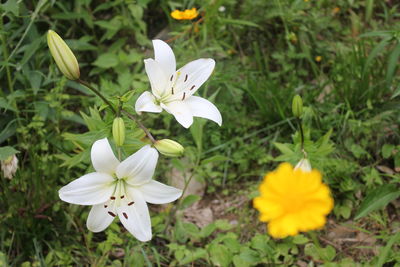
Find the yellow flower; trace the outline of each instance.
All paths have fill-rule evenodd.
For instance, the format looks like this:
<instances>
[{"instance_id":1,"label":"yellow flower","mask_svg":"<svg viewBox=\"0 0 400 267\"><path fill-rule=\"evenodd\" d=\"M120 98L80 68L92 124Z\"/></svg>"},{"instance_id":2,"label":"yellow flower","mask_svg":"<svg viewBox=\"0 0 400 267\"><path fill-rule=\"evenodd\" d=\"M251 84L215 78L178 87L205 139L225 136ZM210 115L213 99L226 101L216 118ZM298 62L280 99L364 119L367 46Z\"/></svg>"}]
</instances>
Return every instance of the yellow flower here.
<instances>
[{"instance_id":1,"label":"yellow flower","mask_svg":"<svg viewBox=\"0 0 400 267\"><path fill-rule=\"evenodd\" d=\"M335 7L334 9L333 7L332 13L335 14L339 13L340 12L340 8L339 7Z\"/></svg>"},{"instance_id":2,"label":"yellow flower","mask_svg":"<svg viewBox=\"0 0 400 267\"><path fill-rule=\"evenodd\" d=\"M197 17L199 14L196 8L191 8L193 9L187 9L183 11L175 10L170 14L172 18L176 19L177 20L191 20Z\"/></svg>"},{"instance_id":3,"label":"yellow flower","mask_svg":"<svg viewBox=\"0 0 400 267\"><path fill-rule=\"evenodd\" d=\"M316 56L315 59L316 62L320 62L322 60L322 56Z\"/></svg>"},{"instance_id":4,"label":"yellow flower","mask_svg":"<svg viewBox=\"0 0 400 267\"><path fill-rule=\"evenodd\" d=\"M329 187L322 182L322 176L318 170L305 171L301 169L295 169L288 163L282 163L276 170L267 174L259 188L260 196L255 198L253 203L255 208L261 213L259 221L268 222L268 231L270 235L276 238L283 238L296 235L300 232L304 232L321 228L326 224L326 217L332 209L334 201L330 193Z\"/></svg>"}]
</instances>

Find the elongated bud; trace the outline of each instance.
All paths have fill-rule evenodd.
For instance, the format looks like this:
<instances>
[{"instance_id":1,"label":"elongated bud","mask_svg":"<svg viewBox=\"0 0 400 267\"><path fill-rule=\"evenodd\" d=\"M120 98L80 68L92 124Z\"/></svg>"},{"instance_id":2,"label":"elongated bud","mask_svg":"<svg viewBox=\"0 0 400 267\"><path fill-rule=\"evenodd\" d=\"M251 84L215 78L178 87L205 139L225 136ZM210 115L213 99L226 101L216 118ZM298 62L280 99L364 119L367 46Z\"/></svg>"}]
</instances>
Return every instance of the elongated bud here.
<instances>
[{"instance_id":1,"label":"elongated bud","mask_svg":"<svg viewBox=\"0 0 400 267\"><path fill-rule=\"evenodd\" d=\"M300 118L303 112L303 104L302 99L300 95L295 95L292 101L292 111L294 116Z\"/></svg>"},{"instance_id":2,"label":"elongated bud","mask_svg":"<svg viewBox=\"0 0 400 267\"><path fill-rule=\"evenodd\" d=\"M154 143L154 147L162 154L166 156L173 157L177 157L182 156L184 151L184 147L177 142L169 139L161 139L163 140L159 140Z\"/></svg>"},{"instance_id":3,"label":"elongated bud","mask_svg":"<svg viewBox=\"0 0 400 267\"><path fill-rule=\"evenodd\" d=\"M47 40L50 51L57 65L60 70L68 79L73 80L77 80L80 76L80 72L78 63L76 58L71 50L68 46L63 40L55 31L49 30L47 36Z\"/></svg>"},{"instance_id":4,"label":"elongated bud","mask_svg":"<svg viewBox=\"0 0 400 267\"><path fill-rule=\"evenodd\" d=\"M117 146L122 146L124 142L125 138L125 125L123 119L120 117L118 117L114 119L113 123L112 132L114 140Z\"/></svg>"},{"instance_id":5,"label":"elongated bud","mask_svg":"<svg viewBox=\"0 0 400 267\"><path fill-rule=\"evenodd\" d=\"M295 167L294 169L296 170L299 169L305 172L311 172L312 168L310 163L308 159L304 158L302 159L301 159Z\"/></svg>"}]
</instances>

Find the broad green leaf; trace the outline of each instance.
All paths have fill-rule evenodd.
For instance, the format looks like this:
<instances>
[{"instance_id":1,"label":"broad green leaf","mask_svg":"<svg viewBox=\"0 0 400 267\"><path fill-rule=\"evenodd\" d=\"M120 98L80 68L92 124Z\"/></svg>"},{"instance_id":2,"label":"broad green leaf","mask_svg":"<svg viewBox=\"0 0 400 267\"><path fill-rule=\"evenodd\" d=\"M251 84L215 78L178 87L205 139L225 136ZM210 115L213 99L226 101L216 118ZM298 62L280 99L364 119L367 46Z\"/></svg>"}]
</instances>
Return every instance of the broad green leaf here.
<instances>
[{"instance_id":1,"label":"broad green leaf","mask_svg":"<svg viewBox=\"0 0 400 267\"><path fill-rule=\"evenodd\" d=\"M106 53L101 55L97 58L97 60L92 64L98 67L106 69L107 68L111 68L117 66L119 62L117 55L110 53Z\"/></svg>"},{"instance_id":2,"label":"broad green leaf","mask_svg":"<svg viewBox=\"0 0 400 267\"><path fill-rule=\"evenodd\" d=\"M226 267L231 263L232 259L232 255L230 251L229 251L227 247L221 244L211 244L208 250L209 250L210 258L213 264L217 266Z\"/></svg>"},{"instance_id":3,"label":"broad green leaf","mask_svg":"<svg viewBox=\"0 0 400 267\"><path fill-rule=\"evenodd\" d=\"M359 219L365 216L371 212L377 210L386 206L387 204L396 199L400 196L400 190L396 185L392 184L385 184L380 186L368 194L363 201L360 207L355 216L355 219Z\"/></svg>"},{"instance_id":4,"label":"broad green leaf","mask_svg":"<svg viewBox=\"0 0 400 267\"><path fill-rule=\"evenodd\" d=\"M0 147L0 160L5 160L11 156L15 155L15 154L19 153L19 151L10 146L6 146L4 147Z\"/></svg>"},{"instance_id":5,"label":"broad green leaf","mask_svg":"<svg viewBox=\"0 0 400 267\"><path fill-rule=\"evenodd\" d=\"M192 205L196 202L201 199L201 197L197 195L189 195L187 196L186 196L182 202L181 208L184 209L185 209Z\"/></svg>"},{"instance_id":6,"label":"broad green leaf","mask_svg":"<svg viewBox=\"0 0 400 267\"><path fill-rule=\"evenodd\" d=\"M382 154L383 158L388 159L392 154L393 149L394 151L395 146L391 144L384 144L382 147Z\"/></svg>"},{"instance_id":7,"label":"broad green leaf","mask_svg":"<svg viewBox=\"0 0 400 267\"><path fill-rule=\"evenodd\" d=\"M179 262L181 265L185 265L193 262L199 259L204 258L202 259L207 259L207 252L206 250L202 248L199 248L194 251L190 251L187 256L186 256Z\"/></svg>"}]
</instances>

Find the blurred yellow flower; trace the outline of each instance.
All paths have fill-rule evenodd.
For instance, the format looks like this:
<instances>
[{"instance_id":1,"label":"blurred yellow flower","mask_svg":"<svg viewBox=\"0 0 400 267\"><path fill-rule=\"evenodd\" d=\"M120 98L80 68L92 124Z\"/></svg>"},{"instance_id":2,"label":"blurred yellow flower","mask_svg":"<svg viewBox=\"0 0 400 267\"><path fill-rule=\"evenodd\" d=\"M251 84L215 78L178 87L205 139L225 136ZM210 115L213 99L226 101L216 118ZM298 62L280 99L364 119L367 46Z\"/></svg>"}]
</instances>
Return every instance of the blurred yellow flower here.
<instances>
[{"instance_id":1,"label":"blurred yellow flower","mask_svg":"<svg viewBox=\"0 0 400 267\"><path fill-rule=\"evenodd\" d=\"M338 14L336 13L340 12L340 8L338 7L334 7L336 8L333 8L332 13L334 14Z\"/></svg>"},{"instance_id":2,"label":"blurred yellow flower","mask_svg":"<svg viewBox=\"0 0 400 267\"><path fill-rule=\"evenodd\" d=\"M316 56L315 59L316 62L318 62L322 61L322 56Z\"/></svg>"},{"instance_id":3,"label":"blurred yellow flower","mask_svg":"<svg viewBox=\"0 0 400 267\"><path fill-rule=\"evenodd\" d=\"M255 208L261 213L259 221L268 222L268 231L270 235L276 238L283 238L296 235L300 232L304 232L321 228L326 224L326 217L332 209L334 202L331 196L329 187L323 183L321 174L318 170L314 169L310 171L300 169L302 168L295 169L288 163L282 163L276 170L267 174L259 188L260 196L255 198L253 203Z\"/></svg>"},{"instance_id":4,"label":"blurred yellow flower","mask_svg":"<svg viewBox=\"0 0 400 267\"><path fill-rule=\"evenodd\" d=\"M183 11L178 10L174 10L174 11L170 13L171 17L177 20L191 20L197 17L199 14L196 8L191 8L193 9L187 9Z\"/></svg>"}]
</instances>

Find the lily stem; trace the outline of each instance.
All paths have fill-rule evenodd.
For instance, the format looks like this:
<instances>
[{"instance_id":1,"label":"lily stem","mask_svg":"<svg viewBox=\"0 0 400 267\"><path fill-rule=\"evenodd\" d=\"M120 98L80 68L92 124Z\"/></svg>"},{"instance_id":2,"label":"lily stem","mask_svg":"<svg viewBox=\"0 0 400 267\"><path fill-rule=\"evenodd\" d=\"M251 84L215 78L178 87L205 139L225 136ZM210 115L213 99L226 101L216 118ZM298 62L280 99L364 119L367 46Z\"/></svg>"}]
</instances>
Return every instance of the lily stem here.
<instances>
[{"instance_id":1,"label":"lily stem","mask_svg":"<svg viewBox=\"0 0 400 267\"><path fill-rule=\"evenodd\" d=\"M99 91L88 83L80 79L79 79L75 81L83 85L89 89L102 99L112 110L115 114L117 113L116 109L114 107Z\"/></svg>"},{"instance_id":2,"label":"lily stem","mask_svg":"<svg viewBox=\"0 0 400 267\"><path fill-rule=\"evenodd\" d=\"M301 149L304 154L305 154L304 147L304 133L301 119L299 118L297 118L297 123L299 128L301 140Z\"/></svg>"},{"instance_id":3,"label":"lily stem","mask_svg":"<svg viewBox=\"0 0 400 267\"><path fill-rule=\"evenodd\" d=\"M147 128L132 114L120 107L119 107L117 111L114 106L101 94L99 90L98 90L92 86L87 82L80 79L79 79L75 81L83 85L89 89L102 99L112 110L117 116L119 116L121 112L131 119L132 120L142 129L153 144L157 141L155 139Z\"/></svg>"},{"instance_id":4,"label":"lily stem","mask_svg":"<svg viewBox=\"0 0 400 267\"><path fill-rule=\"evenodd\" d=\"M148 129L132 114L127 111L123 109L121 109L121 112L131 119L131 120L135 121L136 124L142 129L153 144L157 141L155 139L152 135Z\"/></svg>"}]
</instances>

